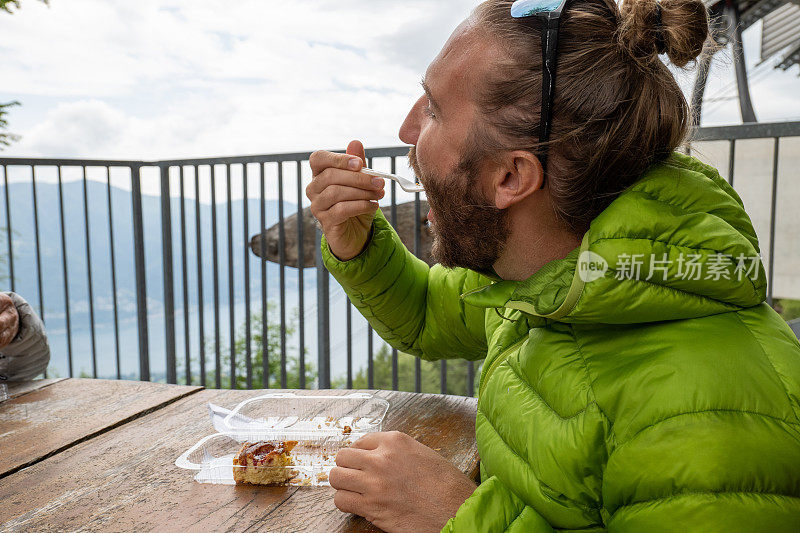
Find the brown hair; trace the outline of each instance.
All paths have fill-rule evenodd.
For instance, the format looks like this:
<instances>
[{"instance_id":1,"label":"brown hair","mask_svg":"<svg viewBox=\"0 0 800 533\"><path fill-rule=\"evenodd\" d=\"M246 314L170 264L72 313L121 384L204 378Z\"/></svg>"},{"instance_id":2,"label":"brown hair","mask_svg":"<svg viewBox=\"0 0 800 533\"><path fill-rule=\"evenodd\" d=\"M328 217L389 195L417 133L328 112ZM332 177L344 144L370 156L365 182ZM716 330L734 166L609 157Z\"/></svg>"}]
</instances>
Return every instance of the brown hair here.
<instances>
[{"instance_id":1,"label":"brown hair","mask_svg":"<svg viewBox=\"0 0 800 533\"><path fill-rule=\"evenodd\" d=\"M568 229L580 234L587 230L591 221L653 164L666 159L686 138L692 121L688 104L672 73L658 56L665 53L675 66L684 67L698 57L708 36L708 15L701 0L660 0L625 0L621 8L612 0L570 0L561 19L551 137L547 147L547 184L556 213ZM511 1L489 0L478 6L472 16L478 30L485 31L505 50L506 60L494 66L478 99L483 119L473 133L477 148L484 157L501 150L528 150L540 154L539 133L541 94L541 38L537 19L515 19L510 16Z\"/></svg>"}]
</instances>

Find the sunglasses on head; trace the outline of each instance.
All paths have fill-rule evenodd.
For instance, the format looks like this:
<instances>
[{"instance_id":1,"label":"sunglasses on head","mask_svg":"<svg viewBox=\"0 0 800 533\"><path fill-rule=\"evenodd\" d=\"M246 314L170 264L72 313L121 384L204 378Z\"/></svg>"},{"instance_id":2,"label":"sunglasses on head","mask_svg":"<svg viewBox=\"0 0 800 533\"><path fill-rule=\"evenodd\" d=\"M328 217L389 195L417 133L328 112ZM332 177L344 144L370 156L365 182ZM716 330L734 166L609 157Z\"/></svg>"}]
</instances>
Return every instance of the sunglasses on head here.
<instances>
[{"instance_id":1,"label":"sunglasses on head","mask_svg":"<svg viewBox=\"0 0 800 533\"><path fill-rule=\"evenodd\" d=\"M568 0L516 0L511 7L511 17L518 19L536 18L541 21L542 57L542 88L540 134L540 143L547 143L552 125L552 110L554 95L559 26L560 18ZM546 169L546 147L543 147L540 159L543 169Z\"/></svg>"}]
</instances>

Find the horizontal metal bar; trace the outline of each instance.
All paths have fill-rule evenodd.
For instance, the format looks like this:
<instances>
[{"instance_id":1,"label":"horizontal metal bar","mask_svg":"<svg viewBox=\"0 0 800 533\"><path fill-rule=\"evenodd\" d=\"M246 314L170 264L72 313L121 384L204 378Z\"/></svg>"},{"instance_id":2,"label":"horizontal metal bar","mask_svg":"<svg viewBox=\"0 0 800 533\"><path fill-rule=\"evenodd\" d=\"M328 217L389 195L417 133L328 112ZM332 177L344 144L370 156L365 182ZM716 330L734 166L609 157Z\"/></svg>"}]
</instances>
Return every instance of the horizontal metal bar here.
<instances>
[{"instance_id":1,"label":"horizontal metal bar","mask_svg":"<svg viewBox=\"0 0 800 533\"><path fill-rule=\"evenodd\" d=\"M75 159L19 158L12 157L0 158L0 165L17 166L67 166L129 167L196 165L267 163L295 162L299 160L308 160L313 152L296 152L292 153L270 154L243 156L185 159L154 161L138 161ZM704 141L785 137L800 136L800 121L793 122L751 123L738 125L698 128L694 130L691 136L692 141ZM396 147L382 147L366 150L367 158L382 157L402 157L407 155L409 146L400 146ZM343 153L343 150L331 150L337 153Z\"/></svg>"},{"instance_id":2,"label":"horizontal metal bar","mask_svg":"<svg viewBox=\"0 0 800 533\"><path fill-rule=\"evenodd\" d=\"M20 158L0 158L0 165L17 166L58 166L67 167L71 166L102 167L128 167L135 166L146 167L151 166L155 167L166 166L262 163L296 162L310 159L312 152L290 153L224 157L186 159L155 161L126 161L70 159ZM410 147L387 147L368 149L366 153L368 157L399 157L406 156ZM336 153L344 153L344 150L330 150Z\"/></svg>"},{"instance_id":3,"label":"horizontal metal bar","mask_svg":"<svg viewBox=\"0 0 800 533\"><path fill-rule=\"evenodd\" d=\"M752 139L784 137L800 136L800 122L778 122L776 123L753 123L738 125L701 128L695 130L691 136L691 141L708 141L742 139Z\"/></svg>"},{"instance_id":4,"label":"horizontal metal bar","mask_svg":"<svg viewBox=\"0 0 800 533\"><path fill-rule=\"evenodd\" d=\"M0 158L0 164L7 164L10 166L28 166L33 165L37 166L70 167L122 167L159 166L157 162L151 163L139 161L123 161L99 160L77 159L57 159L35 158Z\"/></svg>"}]
</instances>

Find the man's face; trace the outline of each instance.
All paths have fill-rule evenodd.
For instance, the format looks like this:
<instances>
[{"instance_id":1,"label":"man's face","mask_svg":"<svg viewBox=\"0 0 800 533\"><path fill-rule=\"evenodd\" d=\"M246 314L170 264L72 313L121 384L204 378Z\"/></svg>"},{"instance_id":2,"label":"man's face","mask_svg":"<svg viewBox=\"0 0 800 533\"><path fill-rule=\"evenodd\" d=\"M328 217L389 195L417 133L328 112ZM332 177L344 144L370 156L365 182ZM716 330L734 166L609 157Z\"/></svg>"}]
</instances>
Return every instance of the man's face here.
<instances>
[{"instance_id":1,"label":"man's face","mask_svg":"<svg viewBox=\"0 0 800 533\"><path fill-rule=\"evenodd\" d=\"M457 29L428 69L422 85L426 92L414 105L400 131L401 141L414 146L409 154L409 162L425 188L431 210L428 216L434 236L433 258L446 267L462 267L488 272L499 257L509 232L507 214L495 207L487 184L481 179L482 157L478 157L479 147L471 145L471 132L479 116L475 96L497 51L481 34L472 28L469 19Z\"/></svg>"}]
</instances>

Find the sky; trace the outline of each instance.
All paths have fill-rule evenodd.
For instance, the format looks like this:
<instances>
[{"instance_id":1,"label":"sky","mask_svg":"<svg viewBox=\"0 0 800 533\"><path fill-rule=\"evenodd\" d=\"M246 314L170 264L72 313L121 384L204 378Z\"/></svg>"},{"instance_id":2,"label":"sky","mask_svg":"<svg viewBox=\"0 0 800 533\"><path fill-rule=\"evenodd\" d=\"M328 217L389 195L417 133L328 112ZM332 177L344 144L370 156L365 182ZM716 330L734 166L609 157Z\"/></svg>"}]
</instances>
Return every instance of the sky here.
<instances>
[{"instance_id":1,"label":"sky","mask_svg":"<svg viewBox=\"0 0 800 533\"><path fill-rule=\"evenodd\" d=\"M303 1L245 0L223 3L206 0L51 0L50 8L32 0L22 0L22 9L10 16L0 12L0 102L19 100L23 105L10 113L11 130L23 139L2 153L7 156L122 159L169 159L343 148L350 139L360 139L369 147L400 145L397 132L410 106L420 96L420 76L454 29L479 2L475 0L307 0ZM761 121L800 119L798 66L785 73L764 65L757 67L753 91L756 111ZM736 100L716 100L736 93L731 58L722 53L713 70L707 95L715 99L706 106L705 125L734 124L740 121ZM760 24L745 32L746 56L753 67L759 60ZM690 89L693 74L680 74L681 85Z\"/></svg>"}]
</instances>

